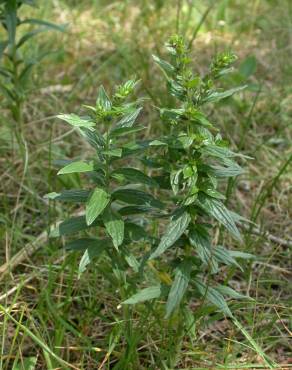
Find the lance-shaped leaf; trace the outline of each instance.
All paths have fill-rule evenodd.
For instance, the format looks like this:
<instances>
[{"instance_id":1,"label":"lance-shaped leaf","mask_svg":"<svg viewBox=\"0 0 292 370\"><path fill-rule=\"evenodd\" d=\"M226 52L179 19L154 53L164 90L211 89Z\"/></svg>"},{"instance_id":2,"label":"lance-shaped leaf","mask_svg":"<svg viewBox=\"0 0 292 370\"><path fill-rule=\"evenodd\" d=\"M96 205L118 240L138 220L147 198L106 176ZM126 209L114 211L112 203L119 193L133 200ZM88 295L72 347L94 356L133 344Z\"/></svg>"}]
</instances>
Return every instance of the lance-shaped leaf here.
<instances>
[{"instance_id":1,"label":"lance-shaped leaf","mask_svg":"<svg viewBox=\"0 0 292 370\"><path fill-rule=\"evenodd\" d=\"M114 170L111 174L111 176L118 179L124 179L128 180L133 184L138 183L147 185L152 186L156 186L158 185L155 180L145 174L139 170L138 170L134 168L121 168Z\"/></svg>"},{"instance_id":2,"label":"lance-shaped leaf","mask_svg":"<svg viewBox=\"0 0 292 370\"><path fill-rule=\"evenodd\" d=\"M233 265L237 267L242 271L243 271L242 267L239 264L233 257L227 249L221 246L216 246L213 251L214 257L219 262L221 262L227 265Z\"/></svg>"},{"instance_id":3,"label":"lance-shaped leaf","mask_svg":"<svg viewBox=\"0 0 292 370\"><path fill-rule=\"evenodd\" d=\"M210 156L221 158L223 159L235 157L239 157L247 159L251 159L253 158L239 153L236 153L225 147L220 146L211 144L209 144L205 146L200 150L204 154L212 155Z\"/></svg>"},{"instance_id":4,"label":"lance-shaped leaf","mask_svg":"<svg viewBox=\"0 0 292 370\"><path fill-rule=\"evenodd\" d=\"M15 0L9 0L11 1L6 1L5 18L5 29L6 27L8 33L9 43L13 46L15 42L17 23L17 1Z\"/></svg>"},{"instance_id":5,"label":"lance-shaped leaf","mask_svg":"<svg viewBox=\"0 0 292 370\"><path fill-rule=\"evenodd\" d=\"M101 151L101 155L102 154L106 156L112 157L116 157L120 158L122 155L122 149L120 148L116 148L109 150L105 150Z\"/></svg>"},{"instance_id":6,"label":"lance-shaped leaf","mask_svg":"<svg viewBox=\"0 0 292 370\"><path fill-rule=\"evenodd\" d=\"M179 305L184 295L188 285L190 278L191 267L192 267L190 260L185 260L177 267L174 280L169 293L166 305L166 318L169 318L172 313Z\"/></svg>"},{"instance_id":7,"label":"lance-shaped leaf","mask_svg":"<svg viewBox=\"0 0 292 370\"><path fill-rule=\"evenodd\" d=\"M216 273L218 270L218 264L212 252L212 249L210 237L208 234L207 230L200 225L197 225L189 231L189 240L192 246L195 248L198 255L201 260L205 266L210 266L211 270L211 273Z\"/></svg>"},{"instance_id":8,"label":"lance-shaped leaf","mask_svg":"<svg viewBox=\"0 0 292 370\"><path fill-rule=\"evenodd\" d=\"M232 257L236 258L247 259L251 259L255 260L257 257L255 255L248 253L238 251L230 250L229 253Z\"/></svg>"},{"instance_id":9,"label":"lance-shaped leaf","mask_svg":"<svg viewBox=\"0 0 292 370\"><path fill-rule=\"evenodd\" d=\"M111 102L108 96L107 95L105 90L103 86L101 86L98 91L98 94L96 102L96 108L99 110L106 111L110 111L112 106Z\"/></svg>"},{"instance_id":10,"label":"lance-shaped leaf","mask_svg":"<svg viewBox=\"0 0 292 370\"><path fill-rule=\"evenodd\" d=\"M56 227L51 230L49 236L52 238L58 237L66 235L71 235L77 232L85 230L89 228L90 227L98 225L100 222L99 220L95 220L89 227L86 222L85 216L79 216L77 217L73 217L62 222Z\"/></svg>"},{"instance_id":11,"label":"lance-shaped leaf","mask_svg":"<svg viewBox=\"0 0 292 370\"><path fill-rule=\"evenodd\" d=\"M88 119L85 119L80 117L75 114L61 114L56 116L59 118L65 121L71 125L75 127L83 127L90 128L95 126L95 123Z\"/></svg>"},{"instance_id":12,"label":"lance-shaped leaf","mask_svg":"<svg viewBox=\"0 0 292 370\"><path fill-rule=\"evenodd\" d=\"M145 192L133 189L118 189L112 193L113 198L124 202L129 204L142 205L146 205L157 208L163 208L163 203L156 199L150 194Z\"/></svg>"},{"instance_id":13,"label":"lance-shaped leaf","mask_svg":"<svg viewBox=\"0 0 292 370\"><path fill-rule=\"evenodd\" d=\"M168 73L169 74L171 75L175 72L175 68L171 64L155 55L152 55L153 58L155 62L161 69L166 75L166 77Z\"/></svg>"},{"instance_id":14,"label":"lance-shaped leaf","mask_svg":"<svg viewBox=\"0 0 292 370\"><path fill-rule=\"evenodd\" d=\"M240 234L237 228L233 218L231 214L230 214L228 210L222 202L214 198L202 196L201 195L197 201L198 206L203 209L206 213L213 217L227 228L227 229L234 237L240 241L242 241L241 235Z\"/></svg>"},{"instance_id":15,"label":"lance-shaped leaf","mask_svg":"<svg viewBox=\"0 0 292 370\"><path fill-rule=\"evenodd\" d=\"M128 220L125 224L125 236L126 242L131 243L138 241L139 241L142 239L147 240L145 239L150 239L150 238L146 230L145 231L145 226L143 227L132 222L128 222Z\"/></svg>"},{"instance_id":16,"label":"lance-shaped leaf","mask_svg":"<svg viewBox=\"0 0 292 370\"><path fill-rule=\"evenodd\" d=\"M139 270L140 264L136 258L124 244L121 248L123 254L125 259L129 266L130 267L137 273Z\"/></svg>"},{"instance_id":17,"label":"lance-shaped leaf","mask_svg":"<svg viewBox=\"0 0 292 370\"><path fill-rule=\"evenodd\" d=\"M112 138L120 137L122 136L132 134L143 130L146 128L143 126L136 126L134 127L122 127L116 128L111 131L109 135L111 139Z\"/></svg>"},{"instance_id":18,"label":"lance-shaped leaf","mask_svg":"<svg viewBox=\"0 0 292 370\"><path fill-rule=\"evenodd\" d=\"M103 137L95 130L90 129L83 127L81 127L80 130L81 135L86 138L86 139L91 146L95 149L98 150L103 149L105 145L105 141Z\"/></svg>"},{"instance_id":19,"label":"lance-shaped leaf","mask_svg":"<svg viewBox=\"0 0 292 370\"><path fill-rule=\"evenodd\" d=\"M211 174L218 178L233 177L240 175L243 173L244 173L244 171L239 165L234 162L232 163L231 163L227 166L216 166L214 165L210 166L209 171Z\"/></svg>"},{"instance_id":20,"label":"lance-shaped leaf","mask_svg":"<svg viewBox=\"0 0 292 370\"><path fill-rule=\"evenodd\" d=\"M90 191L81 189L79 190L65 190L60 193L53 192L46 195L45 198L48 199L61 201L68 202L84 203L87 201L90 194Z\"/></svg>"},{"instance_id":21,"label":"lance-shaped leaf","mask_svg":"<svg viewBox=\"0 0 292 370\"><path fill-rule=\"evenodd\" d=\"M136 120L142 109L141 106L130 113L124 116L121 120L117 122L116 127L112 130L111 134L113 134L115 130L122 128L128 127L132 127L134 124Z\"/></svg>"},{"instance_id":22,"label":"lance-shaped leaf","mask_svg":"<svg viewBox=\"0 0 292 370\"><path fill-rule=\"evenodd\" d=\"M85 251L80 261L79 265L78 274L78 278L80 277L81 273L83 273L87 267L89 263L101 256L101 255L105 248L109 246L109 240L107 239L102 239L100 240L96 240L96 242L94 245L90 245Z\"/></svg>"},{"instance_id":23,"label":"lance-shaped leaf","mask_svg":"<svg viewBox=\"0 0 292 370\"><path fill-rule=\"evenodd\" d=\"M110 196L106 191L102 189L97 187L98 188L95 188L86 205L86 219L87 225L91 225L97 217L101 214L108 204L110 200Z\"/></svg>"},{"instance_id":24,"label":"lance-shaped leaf","mask_svg":"<svg viewBox=\"0 0 292 370\"><path fill-rule=\"evenodd\" d=\"M16 47L19 48L26 42L35 36L39 34L47 31L47 29L43 28L39 28L32 31L26 33L21 37L17 43Z\"/></svg>"},{"instance_id":25,"label":"lance-shaped leaf","mask_svg":"<svg viewBox=\"0 0 292 370\"><path fill-rule=\"evenodd\" d=\"M236 291L230 287L222 285L217 285L215 289L220 293L225 296L228 296L235 299L246 299L253 300L252 298L242 294Z\"/></svg>"},{"instance_id":26,"label":"lance-shaped leaf","mask_svg":"<svg viewBox=\"0 0 292 370\"><path fill-rule=\"evenodd\" d=\"M159 286L154 286L146 288L143 289L138 292L128 299L125 301L121 303L123 304L128 304L130 305L139 303L153 299L160 297L162 293L162 289L161 285L157 285Z\"/></svg>"},{"instance_id":27,"label":"lance-shaped leaf","mask_svg":"<svg viewBox=\"0 0 292 370\"><path fill-rule=\"evenodd\" d=\"M65 244L65 249L75 251L82 251L90 247L93 247L99 245L100 241L99 239L93 238L81 238L69 242Z\"/></svg>"},{"instance_id":28,"label":"lance-shaped leaf","mask_svg":"<svg viewBox=\"0 0 292 370\"><path fill-rule=\"evenodd\" d=\"M178 217L176 214L168 225L163 236L162 237L160 242L158 246L150 256L149 259L153 259L161 255L166 250L170 247L180 238L187 228L189 224L191 219L190 215L186 212L181 213Z\"/></svg>"},{"instance_id":29,"label":"lance-shaped leaf","mask_svg":"<svg viewBox=\"0 0 292 370\"><path fill-rule=\"evenodd\" d=\"M229 316L232 317L232 314L222 294L212 287L206 285L200 278L196 278L195 283L196 286L198 290L202 297L205 297L207 301L208 301L218 308L219 308L220 311Z\"/></svg>"},{"instance_id":30,"label":"lance-shaped leaf","mask_svg":"<svg viewBox=\"0 0 292 370\"><path fill-rule=\"evenodd\" d=\"M1 59L4 52L8 44L8 40L4 40L6 41L0 41L0 59ZM4 77L5 75L5 70L4 72ZM3 74L3 71L1 68L2 72ZM9 78L9 73L8 76Z\"/></svg>"},{"instance_id":31,"label":"lance-shaped leaf","mask_svg":"<svg viewBox=\"0 0 292 370\"><path fill-rule=\"evenodd\" d=\"M241 86L231 89L221 92L213 92L204 99L203 100L204 103L215 102L216 102L222 99L229 97L238 92L241 91L247 87L247 85L243 85L245 86Z\"/></svg>"},{"instance_id":32,"label":"lance-shaped leaf","mask_svg":"<svg viewBox=\"0 0 292 370\"><path fill-rule=\"evenodd\" d=\"M205 193L211 197L223 200L227 199L226 198L225 196L216 190L212 188L208 187L209 188L202 188L201 190Z\"/></svg>"},{"instance_id":33,"label":"lance-shaped leaf","mask_svg":"<svg viewBox=\"0 0 292 370\"><path fill-rule=\"evenodd\" d=\"M20 24L25 24L40 25L45 27L46 28L62 32L64 32L66 28L66 25L60 25L39 19L26 19L22 21L21 20Z\"/></svg>"},{"instance_id":34,"label":"lance-shaped leaf","mask_svg":"<svg viewBox=\"0 0 292 370\"><path fill-rule=\"evenodd\" d=\"M198 111L195 111L191 117L191 120L197 123L200 123L202 126L207 127L213 127L213 126L209 121L204 114Z\"/></svg>"},{"instance_id":35,"label":"lance-shaped leaf","mask_svg":"<svg viewBox=\"0 0 292 370\"><path fill-rule=\"evenodd\" d=\"M58 171L57 175L66 174L77 173L90 172L94 170L94 165L93 161L91 162L77 161L67 165Z\"/></svg>"},{"instance_id":36,"label":"lance-shaped leaf","mask_svg":"<svg viewBox=\"0 0 292 370\"><path fill-rule=\"evenodd\" d=\"M108 233L112 239L115 248L118 249L119 246L123 243L124 237L124 223L122 219L118 213L113 211L110 206L108 207L107 207L102 216L103 221L105 226Z\"/></svg>"},{"instance_id":37,"label":"lance-shaped leaf","mask_svg":"<svg viewBox=\"0 0 292 370\"><path fill-rule=\"evenodd\" d=\"M126 206L119 209L119 213L124 216L139 214L148 213L155 210L150 206L139 206L136 205L132 206Z\"/></svg>"}]
</instances>

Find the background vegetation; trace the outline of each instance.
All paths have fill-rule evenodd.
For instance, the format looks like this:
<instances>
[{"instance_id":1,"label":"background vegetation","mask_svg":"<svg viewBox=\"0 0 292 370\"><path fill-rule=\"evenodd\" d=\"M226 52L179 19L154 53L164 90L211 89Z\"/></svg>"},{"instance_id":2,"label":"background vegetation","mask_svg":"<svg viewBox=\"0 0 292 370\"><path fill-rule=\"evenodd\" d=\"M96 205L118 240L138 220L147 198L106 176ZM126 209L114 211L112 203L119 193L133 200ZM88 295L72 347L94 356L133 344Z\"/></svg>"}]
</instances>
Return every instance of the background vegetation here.
<instances>
[{"instance_id":1,"label":"background vegetation","mask_svg":"<svg viewBox=\"0 0 292 370\"><path fill-rule=\"evenodd\" d=\"M79 369L116 368L126 347L118 306L120 302L110 284L103 279L94 265L77 281L79 254L65 254L60 242L46 240L46 231L51 223L77 211L76 207L66 211L58 205L51 206L42 195L63 188L78 187L78 176L56 177L55 160L86 155L78 135L69 131L67 126L55 118L57 113L78 112L81 103L94 104L98 87L101 83L109 90L134 75L142 79L136 95L150 98L144 104L142 119L149 136L157 132L158 117L152 105L168 104L164 80L151 59L151 54L164 55L163 44L175 31L185 35L192 44L194 62L198 71L205 71L211 58L216 52L231 49L238 55L238 71L229 82L233 84L248 83L247 90L223 102L211 112L211 120L218 125L235 149L255 159L246 163L246 173L228 185L232 194L232 208L258 224L258 230L243 230L244 244L239 250L258 255L258 260L248 264L244 271L233 274L232 281L239 291L254 298L254 303L238 304L235 314L257 345L253 346L240 329L221 317L197 322L186 338L176 365L177 369L200 368L266 368L261 355L261 349L281 368L288 368L291 361L289 286L291 279L291 170L291 85L292 5L289 0L221 0L217 1L151 0L99 1L50 0L38 3L39 8L23 7L21 17L36 18L67 26L65 32L41 33L24 44L22 51L27 60L33 61L44 52L51 51L34 69L25 87L25 97L22 107L21 139L15 140L15 117L11 113L7 97L1 96L0 150L1 154L0 210L0 238L3 245L0 251L0 284L1 369L42 369L69 368L60 359ZM152 330L139 339L136 359L127 365L126 369L167 369L167 358L175 347L170 330L166 337L161 337L159 325L153 319ZM24 251L37 250L25 259L14 259ZM19 33L30 31L34 26L27 23ZM230 238L230 249L238 248Z\"/></svg>"}]
</instances>

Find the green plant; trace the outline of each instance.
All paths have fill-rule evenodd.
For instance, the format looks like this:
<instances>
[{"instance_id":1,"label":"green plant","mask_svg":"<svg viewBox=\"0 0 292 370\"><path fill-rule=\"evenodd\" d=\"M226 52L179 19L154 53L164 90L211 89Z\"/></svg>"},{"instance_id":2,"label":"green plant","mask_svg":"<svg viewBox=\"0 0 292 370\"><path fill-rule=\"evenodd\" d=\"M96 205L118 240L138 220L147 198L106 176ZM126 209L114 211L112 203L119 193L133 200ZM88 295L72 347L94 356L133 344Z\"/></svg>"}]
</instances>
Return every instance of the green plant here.
<instances>
[{"instance_id":1,"label":"green plant","mask_svg":"<svg viewBox=\"0 0 292 370\"><path fill-rule=\"evenodd\" d=\"M27 97L32 68L50 53L48 52L43 53L31 59L23 50L27 42L37 35L51 29L61 31L65 28L40 19L29 18L21 19L19 14L25 4L31 7L37 6L35 0L0 0L0 23L6 34L6 39L0 41L0 90L5 98L9 109L11 113L16 126L15 131L18 138L22 130L23 119L22 114L22 106ZM38 26L32 29L28 29L27 32L22 32L22 28L26 26Z\"/></svg>"},{"instance_id":2,"label":"green plant","mask_svg":"<svg viewBox=\"0 0 292 370\"><path fill-rule=\"evenodd\" d=\"M170 63L154 55L154 59L165 75L169 92L179 102L177 107L158 107L163 125L168 125L169 135L149 140L138 140L135 135L144 128L134 124L141 110L136 100L130 103L126 100L137 84L133 79L118 87L110 99L102 86L99 90L95 107L84 106L89 112L88 116L80 117L74 114L64 114L57 116L75 127L87 140L96 152L91 159L70 161L59 171L59 175L85 172L91 184L85 189L69 190L46 195L50 199L68 202L85 203L85 214L62 222L52 231L52 236L71 236L75 233L84 232L85 237L67 242L66 249L84 251L79 266L79 275L84 271L89 263L105 254L108 267L99 267L108 280L119 288L126 326L125 335L131 336L131 313L127 306L158 299L152 309L160 316L160 301L166 301L166 312L164 316L171 325L175 324L177 342L174 354L170 354L169 363L174 366L183 334L191 329L195 320L219 310L221 315L234 316L224 297L241 299L246 297L225 284L229 279L214 277L220 270L221 264L242 269L237 259L253 258L250 254L226 249L221 238L219 243L213 243L211 233L218 223L224 226L237 241L242 241L236 224L246 220L226 208L221 180L242 174L242 168L234 161L237 157L246 158L230 150L216 128L210 122L203 110L203 106L231 96L245 87L223 90L216 88L216 81L232 70L231 65L236 59L232 53L219 54L212 62L208 72L203 76L194 73L190 66L190 53L182 38L174 35L166 45L172 59ZM192 297L197 297L201 302L193 314L183 302L188 303ZM148 287L139 290L138 286L146 282ZM163 255L163 260L155 260ZM183 315L174 315L179 311Z\"/></svg>"},{"instance_id":3,"label":"green plant","mask_svg":"<svg viewBox=\"0 0 292 370\"><path fill-rule=\"evenodd\" d=\"M194 73L190 65L190 52L181 37L173 36L166 46L172 58L170 63L154 55L154 59L166 76L169 93L177 99L179 106L174 108L159 108L163 124L169 125L170 134L151 143L158 149L151 157L152 162L158 170L163 181L160 185L167 190L167 198L162 197L167 206L169 221L158 245L151 253L149 259L155 259L168 251L167 271L173 279L166 303L166 318L170 316L179 305L184 296L189 283L192 289L227 315L232 315L224 299L224 295L240 298L237 292L222 285L211 286L211 276L219 271L219 264L232 265L241 268L235 258L250 258L250 255L230 250L221 245L213 245L210 220L215 220L225 227L237 241L242 241L236 224L244 219L224 206L225 195L218 190L223 190L221 180L242 174L242 168L233 160L238 157L246 157L230 150L227 142L223 140L217 128L212 125L204 112L203 107L209 103L213 103L231 96L235 93L242 90L245 86L224 90L216 88L216 81L232 70L231 66L236 58L232 53L227 52L217 55L212 62L208 72L203 76ZM203 274L208 270L207 279Z\"/></svg>"}]
</instances>

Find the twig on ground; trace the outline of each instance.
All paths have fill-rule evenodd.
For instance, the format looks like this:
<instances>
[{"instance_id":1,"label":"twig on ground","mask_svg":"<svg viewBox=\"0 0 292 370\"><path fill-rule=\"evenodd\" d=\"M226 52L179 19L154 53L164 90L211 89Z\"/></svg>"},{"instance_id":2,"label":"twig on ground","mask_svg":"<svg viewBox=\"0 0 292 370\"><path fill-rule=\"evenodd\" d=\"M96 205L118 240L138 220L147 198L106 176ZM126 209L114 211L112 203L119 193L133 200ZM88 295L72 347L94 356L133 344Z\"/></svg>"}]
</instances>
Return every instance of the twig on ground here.
<instances>
[{"instance_id":1,"label":"twig on ground","mask_svg":"<svg viewBox=\"0 0 292 370\"><path fill-rule=\"evenodd\" d=\"M268 232L264 232L259 229L259 228L252 225L249 225L241 223L240 222L239 227L245 230L250 232L252 234L260 236L269 240L275 243L285 247L292 248L292 241L287 240L277 237L273 235Z\"/></svg>"},{"instance_id":2,"label":"twig on ground","mask_svg":"<svg viewBox=\"0 0 292 370\"><path fill-rule=\"evenodd\" d=\"M45 267L43 268L42 268L38 271L36 273L36 271L32 273L27 277L5 293L0 296L0 302L6 299L15 292L21 287L25 286L27 284L36 277L38 276L38 274L44 273L49 268ZM61 257L57 259L54 263L57 264L63 261L65 257L66 256L61 256Z\"/></svg>"},{"instance_id":3,"label":"twig on ground","mask_svg":"<svg viewBox=\"0 0 292 370\"><path fill-rule=\"evenodd\" d=\"M48 235L47 231L43 231L33 242L28 243L8 261L1 266L0 267L0 281L9 273L25 260L33 255L37 250L43 246L48 237ZM71 216L79 216L83 214L83 212L79 211L75 213ZM50 226L50 229L57 226L54 224Z\"/></svg>"},{"instance_id":4,"label":"twig on ground","mask_svg":"<svg viewBox=\"0 0 292 370\"><path fill-rule=\"evenodd\" d=\"M47 239L47 231L43 231L33 242L27 244L8 261L1 266L0 267L0 281L10 272L17 266L39 249Z\"/></svg>"}]
</instances>

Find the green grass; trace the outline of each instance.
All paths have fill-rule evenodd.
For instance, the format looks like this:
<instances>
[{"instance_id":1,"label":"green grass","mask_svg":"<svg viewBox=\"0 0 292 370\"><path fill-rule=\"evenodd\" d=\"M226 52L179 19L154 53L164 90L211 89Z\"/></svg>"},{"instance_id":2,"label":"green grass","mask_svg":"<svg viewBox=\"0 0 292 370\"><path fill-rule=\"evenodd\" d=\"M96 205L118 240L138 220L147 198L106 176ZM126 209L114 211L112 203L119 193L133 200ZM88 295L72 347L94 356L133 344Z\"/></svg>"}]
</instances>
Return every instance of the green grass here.
<instances>
[{"instance_id":1,"label":"green grass","mask_svg":"<svg viewBox=\"0 0 292 370\"><path fill-rule=\"evenodd\" d=\"M56 51L34 71L29 98L24 107L24 135L27 145L27 172L16 144L11 141L11 118L1 96L0 150L1 154L0 216L1 264L7 261L45 230L57 219L62 219L79 209L74 207L66 213L57 205L50 207L42 195L61 188L78 187L79 179L73 176L68 179L56 180L53 160L80 155L81 142L76 134L68 135L68 128L52 117L57 113L75 112L82 102L93 103L99 84L110 87L134 75L142 79L138 94L148 98L143 116L149 135L157 131L157 116L150 107L159 103L168 104L161 76L151 62L151 53L163 54L162 43L177 29L191 39L194 34L193 55L199 70L205 70L206 62L217 51L232 48L239 56L239 67L250 56L256 57L256 68L246 80L250 85L247 91L212 112L212 121L218 124L234 148L255 158L245 163L246 173L228 186L233 209L256 222L261 228L279 238L291 240L291 89L291 7L289 0L217 1L204 19L211 0L190 7L188 1L81 1L47 1L34 11L33 16L69 25L67 33L42 35L26 49L29 56L48 48ZM256 300L247 304L232 300L231 305L239 325L212 311L205 320L186 313L184 319L190 329L178 349L179 319L173 318L172 326L166 327L162 311L155 317L151 305L140 305L123 317L119 305L122 299L99 271L108 272L110 267L105 257L77 280L79 255L65 253L60 243L53 240L42 241L39 250L4 277L0 274L1 293L0 320L0 369L55 369L59 368L98 369L227 369L288 368L291 361L291 288L291 249L244 229L244 243L239 249L259 256L257 261L246 265L243 273L228 269L222 271L221 281L228 281L243 293L247 293ZM189 308L193 311L198 308L199 302L192 301ZM228 239L230 249L239 248L232 240ZM235 75L233 84L245 77Z\"/></svg>"}]
</instances>

